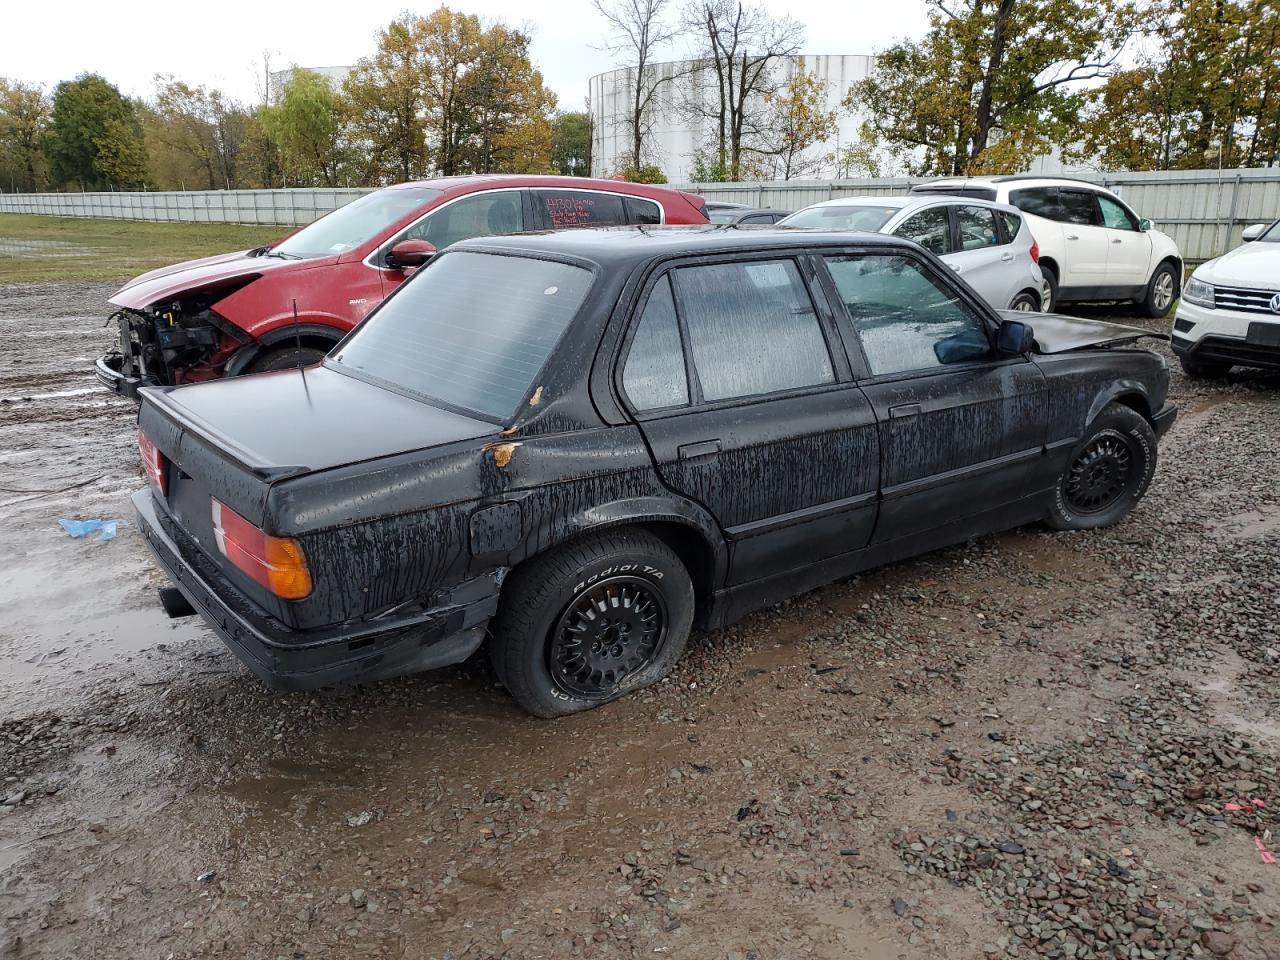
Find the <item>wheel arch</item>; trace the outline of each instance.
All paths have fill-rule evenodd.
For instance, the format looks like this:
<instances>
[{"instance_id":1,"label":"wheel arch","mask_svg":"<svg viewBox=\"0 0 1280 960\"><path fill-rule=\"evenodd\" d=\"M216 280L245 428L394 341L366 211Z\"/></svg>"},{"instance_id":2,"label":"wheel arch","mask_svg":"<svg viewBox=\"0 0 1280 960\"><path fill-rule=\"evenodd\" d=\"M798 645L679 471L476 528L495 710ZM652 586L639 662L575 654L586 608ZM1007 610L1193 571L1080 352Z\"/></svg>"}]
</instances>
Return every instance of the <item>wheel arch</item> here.
<instances>
[{"instance_id":1,"label":"wheel arch","mask_svg":"<svg viewBox=\"0 0 1280 960\"><path fill-rule=\"evenodd\" d=\"M1161 266L1168 264L1174 268L1175 288L1175 298L1181 295L1181 289L1183 284L1185 267L1183 260L1180 256L1170 254L1161 258L1154 266L1152 272L1152 278Z\"/></svg>"},{"instance_id":2,"label":"wheel arch","mask_svg":"<svg viewBox=\"0 0 1280 960\"><path fill-rule=\"evenodd\" d=\"M233 377L244 373L254 361L273 348L297 343L304 347L320 349L326 352L339 342L346 333L336 328L325 324L303 323L296 326L278 327L268 332L260 339L247 344L236 351L224 366L224 376Z\"/></svg>"},{"instance_id":3,"label":"wheel arch","mask_svg":"<svg viewBox=\"0 0 1280 960\"><path fill-rule=\"evenodd\" d=\"M1114 402L1132 409L1144 418L1154 428L1154 413L1148 391L1140 382L1133 380L1123 380L1115 383L1098 395L1090 409L1086 421L1086 426L1094 420L1107 405Z\"/></svg>"}]
</instances>

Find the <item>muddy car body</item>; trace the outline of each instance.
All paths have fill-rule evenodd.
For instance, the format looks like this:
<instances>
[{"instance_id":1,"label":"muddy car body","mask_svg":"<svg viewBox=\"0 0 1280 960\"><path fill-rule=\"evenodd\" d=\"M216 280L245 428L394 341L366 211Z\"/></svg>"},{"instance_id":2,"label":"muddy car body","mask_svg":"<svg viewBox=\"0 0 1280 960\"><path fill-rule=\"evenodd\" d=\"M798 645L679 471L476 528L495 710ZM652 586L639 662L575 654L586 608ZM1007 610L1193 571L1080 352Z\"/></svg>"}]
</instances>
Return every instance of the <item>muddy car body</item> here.
<instances>
[{"instance_id":1,"label":"muddy car body","mask_svg":"<svg viewBox=\"0 0 1280 960\"><path fill-rule=\"evenodd\" d=\"M582 178L514 176L470 176L402 184L367 194L272 245L177 264L137 276L111 297L120 345L96 361L98 381L114 392L135 397L139 386L193 383L316 362L434 252L468 237L536 230L627 224L706 224L702 198L660 187Z\"/></svg>"},{"instance_id":2,"label":"muddy car body","mask_svg":"<svg viewBox=\"0 0 1280 960\"><path fill-rule=\"evenodd\" d=\"M523 706L543 717L585 709L661 678L678 658L692 623L712 628L805 590L877 564L1039 519L1067 529L1103 526L1124 517L1145 490L1154 469L1157 437L1173 422L1165 360L1133 345L1145 330L1062 317L995 313L931 253L890 236L704 229L587 231L468 241L439 256L315 368L143 393L139 431L153 485L135 496L144 535L186 599L257 674L276 686L299 688L381 678L460 661L489 640L498 675Z\"/></svg>"}]
</instances>

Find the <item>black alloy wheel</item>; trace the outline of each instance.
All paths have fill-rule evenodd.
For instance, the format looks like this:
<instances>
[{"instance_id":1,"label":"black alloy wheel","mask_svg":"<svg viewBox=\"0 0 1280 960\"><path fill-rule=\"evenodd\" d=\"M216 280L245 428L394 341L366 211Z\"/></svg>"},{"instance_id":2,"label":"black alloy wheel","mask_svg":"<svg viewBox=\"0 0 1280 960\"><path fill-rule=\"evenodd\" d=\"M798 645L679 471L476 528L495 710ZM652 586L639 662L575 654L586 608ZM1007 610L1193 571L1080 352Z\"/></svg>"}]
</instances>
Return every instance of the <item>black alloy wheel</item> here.
<instances>
[{"instance_id":1,"label":"black alloy wheel","mask_svg":"<svg viewBox=\"0 0 1280 960\"><path fill-rule=\"evenodd\" d=\"M550 637L548 667L555 684L566 693L586 699L612 698L621 683L650 665L659 654L666 635L667 609L662 593L649 581L629 576L617 576L601 582L578 596L564 610Z\"/></svg>"}]
</instances>

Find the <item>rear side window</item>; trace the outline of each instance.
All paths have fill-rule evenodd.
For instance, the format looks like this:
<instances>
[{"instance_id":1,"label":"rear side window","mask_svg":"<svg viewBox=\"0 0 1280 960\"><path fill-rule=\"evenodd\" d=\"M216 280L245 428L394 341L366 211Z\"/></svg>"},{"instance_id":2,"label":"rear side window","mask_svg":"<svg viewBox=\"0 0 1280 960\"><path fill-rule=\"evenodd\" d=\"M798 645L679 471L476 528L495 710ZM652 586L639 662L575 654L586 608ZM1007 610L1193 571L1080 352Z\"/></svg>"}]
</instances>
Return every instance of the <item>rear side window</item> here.
<instances>
[{"instance_id":1,"label":"rear side window","mask_svg":"<svg viewBox=\"0 0 1280 960\"><path fill-rule=\"evenodd\" d=\"M762 214L760 215L755 215L743 218L740 222L745 225L772 224L776 221L772 214Z\"/></svg>"},{"instance_id":2,"label":"rear side window","mask_svg":"<svg viewBox=\"0 0 1280 960\"><path fill-rule=\"evenodd\" d=\"M904 220L892 233L897 236L916 242L936 255L942 255L953 252L954 248L952 240L948 207L943 205L925 209Z\"/></svg>"},{"instance_id":3,"label":"rear side window","mask_svg":"<svg viewBox=\"0 0 1280 960\"><path fill-rule=\"evenodd\" d=\"M623 202L627 222L631 224L658 224L662 222L661 210L658 204L652 201L640 198L626 197Z\"/></svg>"},{"instance_id":4,"label":"rear side window","mask_svg":"<svg viewBox=\"0 0 1280 960\"><path fill-rule=\"evenodd\" d=\"M1100 225L1100 218L1095 194L1087 191L1069 190L1060 190L1060 197L1063 222L1081 225Z\"/></svg>"},{"instance_id":5,"label":"rear side window","mask_svg":"<svg viewBox=\"0 0 1280 960\"><path fill-rule=\"evenodd\" d=\"M960 249L965 251L981 249L1001 245L994 210L986 207L959 206L955 209Z\"/></svg>"},{"instance_id":6,"label":"rear side window","mask_svg":"<svg viewBox=\"0 0 1280 960\"><path fill-rule=\"evenodd\" d=\"M1053 220L1060 220L1062 216L1059 206L1058 188L1054 187L1045 188L1029 188L1012 191L1009 197L1010 204L1030 214Z\"/></svg>"},{"instance_id":7,"label":"rear side window","mask_svg":"<svg viewBox=\"0 0 1280 960\"><path fill-rule=\"evenodd\" d=\"M730 263L680 268L674 272L675 293L686 327L693 361L705 400L711 401L760 395L835 382L829 351L810 297L794 260L787 260Z\"/></svg>"},{"instance_id":8,"label":"rear side window","mask_svg":"<svg viewBox=\"0 0 1280 960\"><path fill-rule=\"evenodd\" d=\"M1022 225L1022 218L1010 212L1002 210L997 210L996 215L997 219L1000 223L1004 232L1004 242L1011 242L1017 237Z\"/></svg>"},{"instance_id":9,"label":"rear side window","mask_svg":"<svg viewBox=\"0 0 1280 960\"><path fill-rule=\"evenodd\" d=\"M338 368L348 367L412 394L499 421L507 420L521 403L584 300L592 283L592 274L584 268L551 261L464 251L444 254L411 279L350 337L336 358Z\"/></svg>"},{"instance_id":10,"label":"rear side window","mask_svg":"<svg viewBox=\"0 0 1280 960\"><path fill-rule=\"evenodd\" d=\"M686 405L689 399L686 371L677 318L669 277L663 277L653 288L639 321L629 349L623 370L623 388L633 406L639 411Z\"/></svg>"},{"instance_id":11,"label":"rear side window","mask_svg":"<svg viewBox=\"0 0 1280 960\"><path fill-rule=\"evenodd\" d=\"M534 204L542 212L550 229L563 229L579 227L595 227L620 225L628 223L621 196L584 191L534 190Z\"/></svg>"}]
</instances>

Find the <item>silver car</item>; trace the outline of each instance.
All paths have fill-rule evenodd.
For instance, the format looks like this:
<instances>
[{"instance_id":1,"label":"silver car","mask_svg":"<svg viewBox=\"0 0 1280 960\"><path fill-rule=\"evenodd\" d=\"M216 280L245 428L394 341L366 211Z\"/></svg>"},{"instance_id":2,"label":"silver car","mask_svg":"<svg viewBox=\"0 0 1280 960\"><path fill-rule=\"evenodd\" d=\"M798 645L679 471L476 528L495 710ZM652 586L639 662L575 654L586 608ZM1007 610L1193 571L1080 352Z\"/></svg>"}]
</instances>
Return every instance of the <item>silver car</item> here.
<instances>
[{"instance_id":1,"label":"silver car","mask_svg":"<svg viewBox=\"0 0 1280 960\"><path fill-rule=\"evenodd\" d=\"M855 197L836 199L809 206L780 221L779 226L886 233L914 241L940 257L946 263L995 308L1041 312L1044 308L1046 287L1038 262L1038 247L1023 214L1013 206L970 198L908 196L904 197Z\"/></svg>"}]
</instances>

